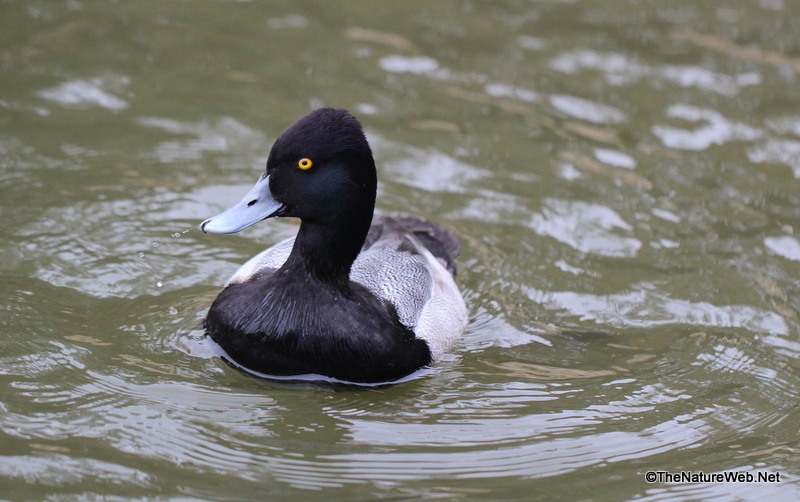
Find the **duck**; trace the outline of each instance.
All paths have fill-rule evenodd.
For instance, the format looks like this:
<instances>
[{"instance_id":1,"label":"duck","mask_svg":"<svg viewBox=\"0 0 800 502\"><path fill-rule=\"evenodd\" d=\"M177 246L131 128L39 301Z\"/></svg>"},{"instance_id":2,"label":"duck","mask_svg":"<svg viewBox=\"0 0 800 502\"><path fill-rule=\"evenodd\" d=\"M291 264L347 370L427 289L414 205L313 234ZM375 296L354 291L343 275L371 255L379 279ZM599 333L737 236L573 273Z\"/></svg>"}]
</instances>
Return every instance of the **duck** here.
<instances>
[{"instance_id":1,"label":"duck","mask_svg":"<svg viewBox=\"0 0 800 502\"><path fill-rule=\"evenodd\" d=\"M243 369L268 377L320 377L342 382L370 384L398 381L428 366L445 354L465 330L468 315L466 305L455 281L459 240L449 229L420 217L376 215L377 168L361 123L345 109L326 107L311 111L286 128L274 142L267 159L266 168L252 188L234 206L200 223L203 233L236 233L262 220L287 216L301 220L297 234L255 255L232 275L212 304L204 321L205 333L219 346L225 359Z\"/></svg>"}]
</instances>

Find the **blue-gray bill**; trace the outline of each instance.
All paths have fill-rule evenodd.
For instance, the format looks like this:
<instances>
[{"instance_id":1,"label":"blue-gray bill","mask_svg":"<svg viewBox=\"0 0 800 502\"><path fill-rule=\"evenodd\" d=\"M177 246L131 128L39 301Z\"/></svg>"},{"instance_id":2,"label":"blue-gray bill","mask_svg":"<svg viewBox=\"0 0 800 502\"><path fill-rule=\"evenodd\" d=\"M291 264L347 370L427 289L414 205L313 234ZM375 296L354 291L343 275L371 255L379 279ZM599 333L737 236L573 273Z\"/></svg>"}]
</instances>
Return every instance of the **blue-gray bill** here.
<instances>
[{"instance_id":1,"label":"blue-gray bill","mask_svg":"<svg viewBox=\"0 0 800 502\"><path fill-rule=\"evenodd\" d=\"M272 197L269 187L269 175L258 180L251 190L245 195L241 201L223 212L202 222L199 227L205 232L226 234L238 232L258 222L276 215L281 208L281 204Z\"/></svg>"}]
</instances>

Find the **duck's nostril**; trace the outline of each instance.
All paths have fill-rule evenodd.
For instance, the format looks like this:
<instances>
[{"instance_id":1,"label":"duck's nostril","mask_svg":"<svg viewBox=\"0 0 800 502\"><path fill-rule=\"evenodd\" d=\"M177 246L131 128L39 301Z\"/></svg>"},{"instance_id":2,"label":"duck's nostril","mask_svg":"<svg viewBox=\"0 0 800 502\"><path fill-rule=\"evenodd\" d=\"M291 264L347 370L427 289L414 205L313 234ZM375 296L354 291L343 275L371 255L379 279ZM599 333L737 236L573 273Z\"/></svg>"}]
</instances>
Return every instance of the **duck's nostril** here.
<instances>
[{"instance_id":1,"label":"duck's nostril","mask_svg":"<svg viewBox=\"0 0 800 502\"><path fill-rule=\"evenodd\" d=\"M249 207L253 205L257 202L257 199L254 199L247 203L248 208Z\"/></svg>"}]
</instances>

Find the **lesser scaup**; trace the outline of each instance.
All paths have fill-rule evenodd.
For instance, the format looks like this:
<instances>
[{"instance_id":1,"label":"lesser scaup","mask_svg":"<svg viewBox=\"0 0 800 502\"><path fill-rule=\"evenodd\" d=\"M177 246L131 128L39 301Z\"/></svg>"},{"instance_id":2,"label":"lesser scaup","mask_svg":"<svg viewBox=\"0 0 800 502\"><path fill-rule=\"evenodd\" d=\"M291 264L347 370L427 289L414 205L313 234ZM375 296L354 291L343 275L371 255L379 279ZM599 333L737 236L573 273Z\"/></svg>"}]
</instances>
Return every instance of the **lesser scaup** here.
<instances>
[{"instance_id":1,"label":"lesser scaup","mask_svg":"<svg viewBox=\"0 0 800 502\"><path fill-rule=\"evenodd\" d=\"M203 232L235 233L261 220L276 217L297 217L302 221L296 237L285 240L253 257L234 274L212 305L205 321L206 331L233 362L258 373L280 376L314 374L349 382L370 383L395 381L429 364L444 353L465 328L468 312L454 280L459 241L450 231L434 223L413 217L373 216L378 179L372 153L359 121L344 109L320 108L295 121L277 138L269 154L265 172L240 202L222 213L201 223Z\"/></svg>"}]
</instances>

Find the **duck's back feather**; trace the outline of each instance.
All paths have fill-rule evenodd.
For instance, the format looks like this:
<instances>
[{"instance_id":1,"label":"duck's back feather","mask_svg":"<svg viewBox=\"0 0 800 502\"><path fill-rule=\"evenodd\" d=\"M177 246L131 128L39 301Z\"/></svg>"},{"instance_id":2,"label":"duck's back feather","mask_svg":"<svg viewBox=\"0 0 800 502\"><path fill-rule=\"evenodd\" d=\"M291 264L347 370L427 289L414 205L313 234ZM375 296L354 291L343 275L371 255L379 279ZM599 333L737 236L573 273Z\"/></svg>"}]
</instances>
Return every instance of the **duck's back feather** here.
<instances>
[{"instance_id":1,"label":"duck's back feather","mask_svg":"<svg viewBox=\"0 0 800 502\"><path fill-rule=\"evenodd\" d=\"M375 218L362 251L354 263L350 275L350 279L363 285L383 301L394 305L402 323L411 329L417 338L425 340L434 360L440 357L462 333L467 321L467 311L461 295L454 281L455 271L455 258L459 248L458 239L449 231L431 222L412 217L397 218L385 216Z\"/></svg>"}]
</instances>

